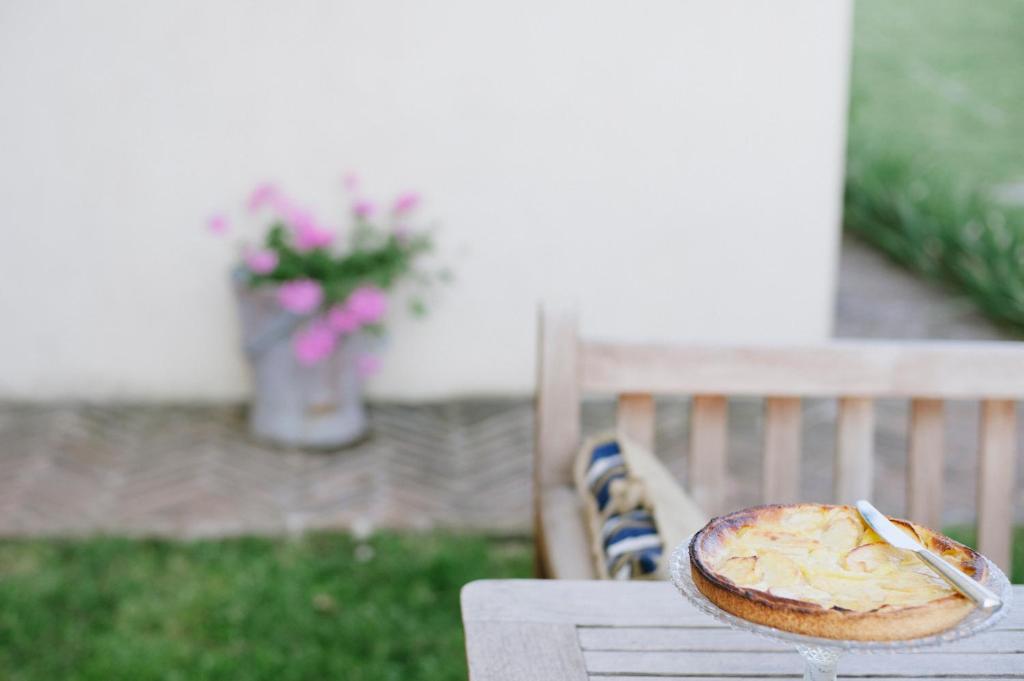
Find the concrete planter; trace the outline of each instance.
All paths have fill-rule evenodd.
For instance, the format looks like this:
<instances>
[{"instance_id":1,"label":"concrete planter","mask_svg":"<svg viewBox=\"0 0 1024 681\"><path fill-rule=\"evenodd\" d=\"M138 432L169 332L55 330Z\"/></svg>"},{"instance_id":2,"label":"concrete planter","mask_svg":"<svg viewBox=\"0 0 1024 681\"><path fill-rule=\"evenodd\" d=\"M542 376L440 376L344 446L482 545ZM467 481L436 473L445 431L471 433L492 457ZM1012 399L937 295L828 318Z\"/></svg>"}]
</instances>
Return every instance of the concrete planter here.
<instances>
[{"instance_id":1,"label":"concrete planter","mask_svg":"<svg viewBox=\"0 0 1024 681\"><path fill-rule=\"evenodd\" d=\"M243 281L237 281L235 286L242 326L244 348L254 374L254 392L249 419L250 430L256 437L284 446L323 448L343 447L362 438L367 430L362 381L356 369L356 362L368 340L360 334L347 335L329 357L313 366L303 366L295 358L292 348L292 334L305 320L280 308L271 289L249 290Z\"/></svg>"}]
</instances>

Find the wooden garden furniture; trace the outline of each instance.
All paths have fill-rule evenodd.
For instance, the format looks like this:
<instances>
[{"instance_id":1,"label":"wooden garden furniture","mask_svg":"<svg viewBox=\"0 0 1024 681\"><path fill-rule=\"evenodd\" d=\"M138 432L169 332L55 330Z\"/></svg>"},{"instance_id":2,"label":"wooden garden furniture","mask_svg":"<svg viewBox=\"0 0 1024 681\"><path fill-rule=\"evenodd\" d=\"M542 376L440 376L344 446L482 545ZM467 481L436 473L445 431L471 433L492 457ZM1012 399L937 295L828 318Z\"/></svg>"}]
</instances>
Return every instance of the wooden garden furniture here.
<instances>
[{"instance_id":1,"label":"wooden garden furniture","mask_svg":"<svg viewBox=\"0 0 1024 681\"><path fill-rule=\"evenodd\" d=\"M837 434L833 498L845 504L872 494L873 400L877 398L910 399L907 493L909 518L930 527L940 526L943 480L943 401L978 400L981 404L978 455L977 517L979 549L1008 572L1010 560L1016 456L1016 401L1024 397L1024 342L836 342L807 346L656 346L598 342L579 338L575 313L563 310L542 310L540 320L534 466L535 537L538 575L552 578L585 579L594 578L578 496L572 482L572 461L580 445L580 407L584 395L618 396L617 424L637 442L651 447L654 437L654 395L687 395L692 397L688 470L689 492L709 516L728 510L722 507L726 466L728 396L764 397L763 464L763 499L772 502L798 502L802 397L825 397L838 399Z\"/></svg>"},{"instance_id":2,"label":"wooden garden furniture","mask_svg":"<svg viewBox=\"0 0 1024 681\"><path fill-rule=\"evenodd\" d=\"M470 681L682 681L799 678L804 664L793 648L730 629L694 609L668 582L636 582L552 580L499 580L472 582L462 590L462 606ZM838 665L843 678L869 677L874 681L983 678L1024 679L1024 648L1021 644L1024 608L1016 607L990 631L925 652L875 655L845 655ZM1024 603L1024 586L1016 586L1015 602Z\"/></svg>"}]
</instances>

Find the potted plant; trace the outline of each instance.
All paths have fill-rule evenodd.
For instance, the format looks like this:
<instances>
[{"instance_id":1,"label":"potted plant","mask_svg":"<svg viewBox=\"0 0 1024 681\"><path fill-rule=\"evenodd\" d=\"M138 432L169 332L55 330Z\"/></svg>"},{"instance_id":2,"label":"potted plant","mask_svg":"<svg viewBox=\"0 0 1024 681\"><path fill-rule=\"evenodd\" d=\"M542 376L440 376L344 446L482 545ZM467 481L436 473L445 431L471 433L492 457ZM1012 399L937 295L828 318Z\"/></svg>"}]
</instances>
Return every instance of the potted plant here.
<instances>
[{"instance_id":1,"label":"potted plant","mask_svg":"<svg viewBox=\"0 0 1024 681\"><path fill-rule=\"evenodd\" d=\"M327 227L271 183L257 186L248 200L247 211L265 227L261 245L243 245L239 264L232 273L242 324L244 349L254 372L255 390L249 420L254 435L283 445L332 448L347 445L363 437L367 428L363 396L363 380L378 368L375 352L395 286L406 279L423 285L444 274L432 275L417 268L422 256L433 248L430 234L410 227L420 197L411 192L398 195L389 210L380 215L376 204L358 196L355 178L345 180L353 196L350 227L344 232ZM210 218L210 231L224 233L230 225L223 215ZM408 302L413 313L422 314L423 302L415 297Z\"/></svg>"}]
</instances>

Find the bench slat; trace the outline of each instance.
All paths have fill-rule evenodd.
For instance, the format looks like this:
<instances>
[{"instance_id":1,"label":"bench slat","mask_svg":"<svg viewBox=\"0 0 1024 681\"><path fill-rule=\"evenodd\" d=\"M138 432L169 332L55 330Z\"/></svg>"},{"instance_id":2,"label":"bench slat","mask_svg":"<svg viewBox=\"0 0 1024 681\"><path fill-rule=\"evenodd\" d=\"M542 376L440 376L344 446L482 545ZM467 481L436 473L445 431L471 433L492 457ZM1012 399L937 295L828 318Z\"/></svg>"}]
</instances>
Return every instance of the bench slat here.
<instances>
[{"instance_id":1,"label":"bench slat","mask_svg":"<svg viewBox=\"0 0 1024 681\"><path fill-rule=\"evenodd\" d=\"M691 410L691 426L688 474L691 493L698 506L706 513L713 516L725 511L725 460L727 444L727 423L728 405L726 397L714 395L698 395L693 398Z\"/></svg>"},{"instance_id":2,"label":"bench slat","mask_svg":"<svg viewBox=\"0 0 1024 681\"><path fill-rule=\"evenodd\" d=\"M585 392L607 394L629 392L661 394L707 394L763 396L767 395L837 397L845 395L868 395L876 397L930 397L950 399L1024 399L1024 344L1017 342L891 342L839 341L823 345L735 346L666 346L584 342L581 349L582 387Z\"/></svg>"},{"instance_id":3,"label":"bench slat","mask_svg":"<svg viewBox=\"0 0 1024 681\"><path fill-rule=\"evenodd\" d=\"M874 424L874 411L872 399L859 397L845 397L840 400L837 424L837 440L834 482L834 499L839 504L851 504L859 499L870 499L872 491Z\"/></svg>"},{"instance_id":4,"label":"bench slat","mask_svg":"<svg viewBox=\"0 0 1024 681\"><path fill-rule=\"evenodd\" d=\"M763 497L764 503L791 503L799 501L801 440L801 402L800 398L780 397L770 397L765 399L764 414Z\"/></svg>"},{"instance_id":5,"label":"bench slat","mask_svg":"<svg viewBox=\"0 0 1024 681\"><path fill-rule=\"evenodd\" d=\"M906 489L908 507L907 512L909 519L930 528L941 528L941 521L944 454L944 403L939 399L916 399L911 402Z\"/></svg>"},{"instance_id":6,"label":"bench slat","mask_svg":"<svg viewBox=\"0 0 1024 681\"><path fill-rule=\"evenodd\" d=\"M1007 573L1010 569L1012 535L1013 495L1015 482L1016 444L1016 404L1007 400L984 400L981 407L977 505L978 503L978 546L980 551Z\"/></svg>"},{"instance_id":7,"label":"bench slat","mask_svg":"<svg viewBox=\"0 0 1024 681\"><path fill-rule=\"evenodd\" d=\"M638 444L650 451L654 451L655 425L655 405L653 397L649 394L634 394L621 394L618 399L616 416L618 428Z\"/></svg>"}]
</instances>

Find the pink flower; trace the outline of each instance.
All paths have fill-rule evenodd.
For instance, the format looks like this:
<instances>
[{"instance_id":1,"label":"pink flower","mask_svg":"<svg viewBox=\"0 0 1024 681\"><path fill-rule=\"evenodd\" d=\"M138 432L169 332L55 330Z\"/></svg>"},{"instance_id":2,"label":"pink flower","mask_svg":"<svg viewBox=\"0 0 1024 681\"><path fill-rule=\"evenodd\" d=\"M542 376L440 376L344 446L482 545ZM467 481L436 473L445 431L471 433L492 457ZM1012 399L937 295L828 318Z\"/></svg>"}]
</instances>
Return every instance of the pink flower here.
<instances>
[{"instance_id":1,"label":"pink flower","mask_svg":"<svg viewBox=\"0 0 1024 681\"><path fill-rule=\"evenodd\" d=\"M296 205L282 202L279 207L281 215L290 228L297 231L315 228L316 222L312 214L308 211Z\"/></svg>"},{"instance_id":2,"label":"pink flower","mask_svg":"<svg viewBox=\"0 0 1024 681\"><path fill-rule=\"evenodd\" d=\"M300 252L307 252L313 249L327 247L333 242L334 234L330 231L320 226L310 212L296 206L288 205L281 205L282 215L293 231L295 248Z\"/></svg>"},{"instance_id":3,"label":"pink flower","mask_svg":"<svg viewBox=\"0 0 1024 681\"><path fill-rule=\"evenodd\" d=\"M246 251L244 258L247 268L252 272L256 274L268 274L274 271L278 264L278 255L275 251L267 249L255 249Z\"/></svg>"},{"instance_id":4,"label":"pink flower","mask_svg":"<svg viewBox=\"0 0 1024 681\"><path fill-rule=\"evenodd\" d=\"M344 305L335 305L327 312L327 323L334 331L340 334L345 334L350 333L358 329L360 325L359 319Z\"/></svg>"},{"instance_id":5,"label":"pink flower","mask_svg":"<svg viewBox=\"0 0 1024 681\"><path fill-rule=\"evenodd\" d=\"M270 183L262 183L255 188L248 199L248 209L250 213L255 213L265 206L277 207L278 203L283 200L276 186Z\"/></svg>"},{"instance_id":6,"label":"pink flower","mask_svg":"<svg viewBox=\"0 0 1024 681\"><path fill-rule=\"evenodd\" d=\"M350 172L343 175L343 184L346 190L350 192L354 192L358 189L360 182L359 176L356 173Z\"/></svg>"},{"instance_id":7,"label":"pink flower","mask_svg":"<svg viewBox=\"0 0 1024 681\"><path fill-rule=\"evenodd\" d=\"M362 324L373 324L381 321L387 311L387 295L379 288L372 286L360 286L350 295L345 304L348 311Z\"/></svg>"},{"instance_id":8,"label":"pink flower","mask_svg":"<svg viewBox=\"0 0 1024 681\"><path fill-rule=\"evenodd\" d=\"M268 199L266 203L274 213L287 223L291 224L295 214L301 212L299 208L293 204L292 200L283 194L277 193Z\"/></svg>"},{"instance_id":9,"label":"pink flower","mask_svg":"<svg viewBox=\"0 0 1024 681\"><path fill-rule=\"evenodd\" d=\"M354 203L353 210L356 216L363 219L370 217L376 210L376 206L372 201L361 199Z\"/></svg>"},{"instance_id":10,"label":"pink flower","mask_svg":"<svg viewBox=\"0 0 1024 681\"><path fill-rule=\"evenodd\" d=\"M404 192L397 197L392 208L394 213L400 215L408 213L415 209L420 202L420 196L414 192Z\"/></svg>"},{"instance_id":11,"label":"pink flower","mask_svg":"<svg viewBox=\"0 0 1024 681\"><path fill-rule=\"evenodd\" d=\"M295 236L295 248L300 252L305 252L319 248L326 248L334 241L334 233L320 228L315 225L308 226L296 229Z\"/></svg>"},{"instance_id":12,"label":"pink flower","mask_svg":"<svg viewBox=\"0 0 1024 681\"><path fill-rule=\"evenodd\" d=\"M228 231L230 225L228 220L223 214L217 214L209 218L207 225L209 231L214 234L221 235Z\"/></svg>"},{"instance_id":13,"label":"pink flower","mask_svg":"<svg viewBox=\"0 0 1024 681\"><path fill-rule=\"evenodd\" d=\"M280 285L277 294L279 304L285 309L297 314L306 314L316 309L321 304L323 297L323 290L321 284L311 279L298 279L285 282Z\"/></svg>"},{"instance_id":14,"label":"pink flower","mask_svg":"<svg viewBox=\"0 0 1024 681\"><path fill-rule=\"evenodd\" d=\"M328 325L321 319L317 319L296 333L293 340L293 348L295 356L299 363L305 366L311 366L330 356L337 344L337 337Z\"/></svg>"},{"instance_id":15,"label":"pink flower","mask_svg":"<svg viewBox=\"0 0 1024 681\"><path fill-rule=\"evenodd\" d=\"M361 378L367 378L378 372L380 368L380 360L376 355L365 354L358 357L356 361L356 368L357 372Z\"/></svg>"}]
</instances>

